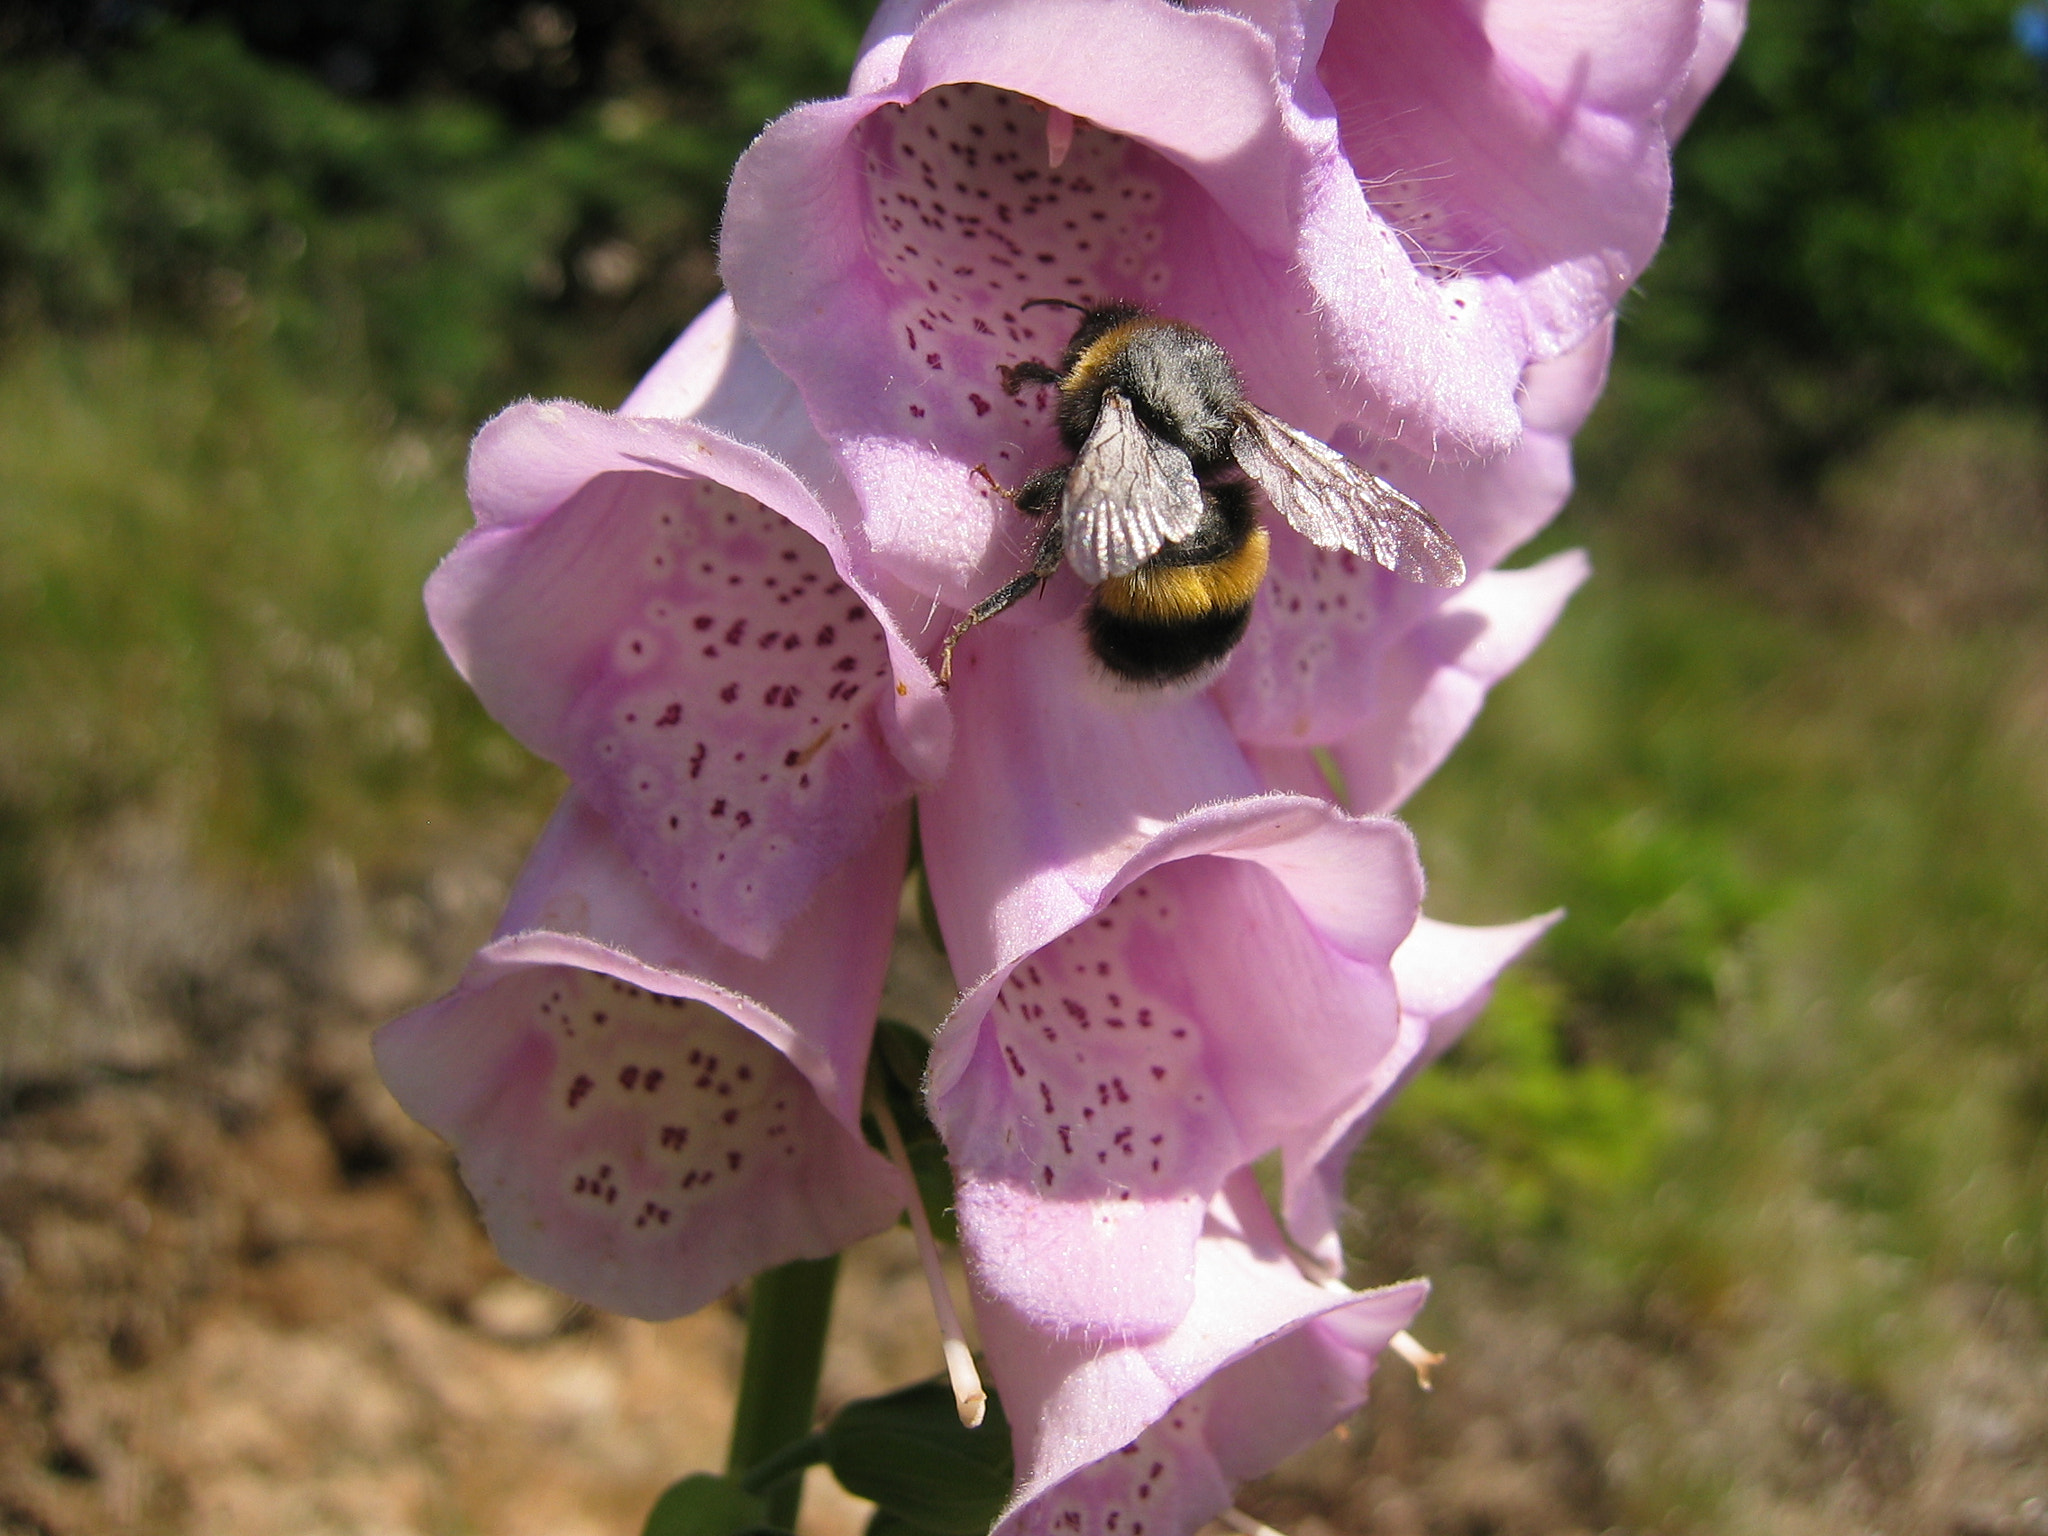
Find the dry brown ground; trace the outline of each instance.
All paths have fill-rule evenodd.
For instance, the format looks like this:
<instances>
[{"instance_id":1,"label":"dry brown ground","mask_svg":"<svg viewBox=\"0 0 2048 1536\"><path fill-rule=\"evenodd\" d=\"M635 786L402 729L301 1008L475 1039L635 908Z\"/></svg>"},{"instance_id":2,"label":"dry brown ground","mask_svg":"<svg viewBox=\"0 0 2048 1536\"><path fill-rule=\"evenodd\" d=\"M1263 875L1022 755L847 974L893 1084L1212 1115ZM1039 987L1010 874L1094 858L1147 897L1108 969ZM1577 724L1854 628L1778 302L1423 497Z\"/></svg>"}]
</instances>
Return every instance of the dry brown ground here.
<instances>
[{"instance_id":1,"label":"dry brown ground","mask_svg":"<svg viewBox=\"0 0 2048 1536\"><path fill-rule=\"evenodd\" d=\"M367 901L340 864L288 910L258 915L208 885L156 829L114 828L60 872L52 911L11 977L7 1120L0 1158L0 1532L80 1536L133 1532L388 1536L467 1532L559 1536L635 1531L657 1491L678 1474L721 1464L743 1323L730 1305L660 1326L598 1315L507 1272L488 1248L443 1147L398 1111L372 1070L368 1038L376 1020L426 992L487 925L503 884L488 859L416 892ZM895 1233L865 1246L849 1265L824 1392L835 1402L929 1373L937 1364L914 1259ZM807 1503L811 1536L852 1536L864 1511L826 1482Z\"/></svg>"}]
</instances>

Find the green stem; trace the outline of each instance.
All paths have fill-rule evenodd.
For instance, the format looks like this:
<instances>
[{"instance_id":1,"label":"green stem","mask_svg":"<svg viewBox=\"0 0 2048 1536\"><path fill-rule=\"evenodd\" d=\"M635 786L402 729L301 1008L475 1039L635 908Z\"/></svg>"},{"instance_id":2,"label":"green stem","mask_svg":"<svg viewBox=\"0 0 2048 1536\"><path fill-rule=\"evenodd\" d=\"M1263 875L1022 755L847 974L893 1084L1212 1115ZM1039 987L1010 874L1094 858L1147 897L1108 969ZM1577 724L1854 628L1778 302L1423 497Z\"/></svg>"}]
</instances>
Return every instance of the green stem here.
<instances>
[{"instance_id":1,"label":"green stem","mask_svg":"<svg viewBox=\"0 0 2048 1536\"><path fill-rule=\"evenodd\" d=\"M798 1261L764 1272L753 1281L748 1314L748 1331L728 1462L730 1475L741 1479L763 1461L810 1431L839 1260L835 1257ZM767 1502L766 1524L793 1531L803 1489L800 1472L793 1472L763 1492Z\"/></svg>"},{"instance_id":2,"label":"green stem","mask_svg":"<svg viewBox=\"0 0 2048 1536\"><path fill-rule=\"evenodd\" d=\"M758 1496L793 1473L801 1473L810 1466L824 1462L828 1459L828 1440L824 1431L814 1431L800 1439L790 1442L757 1463L740 1480L744 1491Z\"/></svg>"}]
</instances>

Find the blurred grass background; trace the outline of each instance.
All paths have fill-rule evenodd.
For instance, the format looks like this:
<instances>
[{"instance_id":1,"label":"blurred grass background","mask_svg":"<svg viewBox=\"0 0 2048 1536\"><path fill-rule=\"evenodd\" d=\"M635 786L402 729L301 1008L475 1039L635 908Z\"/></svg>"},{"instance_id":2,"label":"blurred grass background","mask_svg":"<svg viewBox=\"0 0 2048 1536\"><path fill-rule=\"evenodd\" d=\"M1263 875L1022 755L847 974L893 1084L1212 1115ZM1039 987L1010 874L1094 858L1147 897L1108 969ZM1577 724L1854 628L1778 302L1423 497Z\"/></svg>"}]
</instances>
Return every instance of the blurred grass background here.
<instances>
[{"instance_id":1,"label":"blurred grass background","mask_svg":"<svg viewBox=\"0 0 2048 1536\"><path fill-rule=\"evenodd\" d=\"M1581 441L1582 492L1541 548L1590 545L1599 575L1412 808L1441 917L1488 922L1563 904L1570 913L1455 1054L1406 1094L1360 1160L1357 1195L1367 1278L1438 1272L1440 1330L1464 1329L1459 1274L1494 1275L1573 1327L1614 1329L1742 1380L1798 1367L1903 1424L1932 1410L1923 1383L1990 1307L2015 1308L2037 1340L2048 1297L2048 944L2048 65L2025 45L2048 21L2000 0L1764 0L1732 73L1682 145L1671 242L1625 310L1614 385ZM612 405L715 288L709 244L730 159L775 110L840 87L865 13L859 0L102 4L5 4L0 26L0 972L30 943L64 850L125 815L186 826L211 869L256 891L290 890L339 849L370 879L412 880L483 829L538 822L559 785L485 719L440 657L418 608L419 582L468 521L459 482L467 433L512 396L565 393ZM1729 1529L1741 1468L1692 1441L1621 1476L1617 1523Z\"/></svg>"}]
</instances>

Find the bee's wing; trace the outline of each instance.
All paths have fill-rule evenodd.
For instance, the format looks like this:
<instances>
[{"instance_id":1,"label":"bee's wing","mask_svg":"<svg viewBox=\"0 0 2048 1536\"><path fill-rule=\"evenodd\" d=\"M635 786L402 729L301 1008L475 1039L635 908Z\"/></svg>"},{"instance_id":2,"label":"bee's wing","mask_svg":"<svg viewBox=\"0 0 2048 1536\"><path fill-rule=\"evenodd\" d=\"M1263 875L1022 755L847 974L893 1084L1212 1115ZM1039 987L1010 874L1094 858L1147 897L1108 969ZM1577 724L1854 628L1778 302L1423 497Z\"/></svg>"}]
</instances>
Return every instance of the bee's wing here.
<instances>
[{"instance_id":1,"label":"bee's wing","mask_svg":"<svg viewBox=\"0 0 2048 1536\"><path fill-rule=\"evenodd\" d=\"M1458 586L1465 578L1465 564L1453 540L1428 513L1385 481L1357 466L1326 444L1249 405L1239 414L1232 447L1237 462L1289 524L1320 548L1349 550L1372 560L1405 579L1442 587Z\"/></svg>"},{"instance_id":2,"label":"bee's wing","mask_svg":"<svg viewBox=\"0 0 2048 1536\"><path fill-rule=\"evenodd\" d=\"M1097 422L1067 475L1061 508L1066 558L1084 581L1094 585L1109 577L1129 575L1168 542L1186 539L1194 533L1204 512L1201 490L1187 452L1146 430L1125 396L1111 389L1103 395Z\"/></svg>"}]
</instances>

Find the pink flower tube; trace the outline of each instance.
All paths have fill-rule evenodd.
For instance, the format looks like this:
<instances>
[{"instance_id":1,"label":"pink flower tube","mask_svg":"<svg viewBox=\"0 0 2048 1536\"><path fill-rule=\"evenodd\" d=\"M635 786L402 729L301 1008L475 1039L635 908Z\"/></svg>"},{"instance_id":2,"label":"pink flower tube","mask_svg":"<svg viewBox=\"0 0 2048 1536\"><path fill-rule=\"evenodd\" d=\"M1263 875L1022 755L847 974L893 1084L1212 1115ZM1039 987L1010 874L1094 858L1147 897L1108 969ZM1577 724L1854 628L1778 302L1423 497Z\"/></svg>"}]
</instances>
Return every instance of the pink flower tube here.
<instances>
[{"instance_id":1,"label":"pink flower tube","mask_svg":"<svg viewBox=\"0 0 2048 1536\"><path fill-rule=\"evenodd\" d=\"M1265 1473L1360 1408L1379 1352L1420 1310L1429 1289L1420 1281L1364 1293L1308 1281L1296 1267L1252 1176L1240 1172L1209 1205L1195 1246L1193 1300L1181 1323L1157 1337L1113 1344L1035 1326L995 1302L981 1307L988 1356L1011 1421L1020 1479L1010 1509L995 1529L1004 1536L1188 1536L1228 1507L1237 1484Z\"/></svg>"},{"instance_id":2,"label":"pink flower tube","mask_svg":"<svg viewBox=\"0 0 2048 1536\"><path fill-rule=\"evenodd\" d=\"M1208 1205L1230 1174L1391 1083L1423 1040L1404 1027L1389 963L1416 919L1422 880L1407 830L1388 820L1349 818L1324 802L1296 796L1206 797L1158 772L1161 758L1192 767L1193 739L1133 740L1119 753L1118 720L1106 715L1029 753L1023 731L967 716L954 774L924 798L925 858L956 974L974 978L934 1046L928 1100L955 1167L961 1233L979 1288L1034 1324L1092 1337L1142 1336L1175 1326L1191 1303L1193 1247ZM1148 791L1198 807L1155 819L1134 811ZM1000 693L1026 719L1036 703L1021 668ZM1086 793L1075 793L1060 752L1077 765L1103 755ZM1126 811L1129 835L1106 840L1104 815Z\"/></svg>"},{"instance_id":3,"label":"pink flower tube","mask_svg":"<svg viewBox=\"0 0 2048 1536\"><path fill-rule=\"evenodd\" d=\"M1453 592L1408 583L1346 553L1321 550L1285 527L1272 528L1272 565L1245 638L1212 690L1233 730L1279 787L1321 783L1303 748L1331 747L1345 771L1354 810L1391 810L1441 761L1472 721L1488 689L1531 653L1589 571L1583 555L1563 553L1525 571L1501 572L1492 567L1554 518L1572 486L1570 443L1604 386L1613 328L1605 325L1569 355L1528 368L1517 407L1525 429L1513 450L1484 464L1431 462L1389 444L1368 453L1361 438L1339 437L1363 463L1432 509L1463 550L1472 576Z\"/></svg>"},{"instance_id":4,"label":"pink flower tube","mask_svg":"<svg viewBox=\"0 0 2048 1536\"><path fill-rule=\"evenodd\" d=\"M426 590L430 617L451 656L492 713L526 744L560 765L613 828L634 865L675 912L752 956L766 955L825 878L944 757L946 721L930 675L873 593L851 571L827 487L809 485L768 449L690 422L605 414L571 403L520 404L485 425L472 451L470 489L479 522L436 571ZM807 425L787 422L782 438L804 450Z\"/></svg>"},{"instance_id":5,"label":"pink flower tube","mask_svg":"<svg viewBox=\"0 0 2048 1536\"><path fill-rule=\"evenodd\" d=\"M1672 121L1692 99L1703 69L1719 67L1700 0L1659 0L1623 6L1604 0L1471 4L1464 0L1339 0L1314 10L1322 38L1294 87L1305 112L1335 122L1345 157L1374 210L1398 232L1420 267L1445 282L1473 284L1489 307L1513 314L1527 361L1558 356L1576 346L1605 320L1662 241L1669 200Z\"/></svg>"},{"instance_id":6,"label":"pink flower tube","mask_svg":"<svg viewBox=\"0 0 2048 1536\"><path fill-rule=\"evenodd\" d=\"M861 1140L860 1101L908 831L902 807L886 814L865 848L841 863L813 894L817 917L801 916L764 958L741 953L665 908L633 866L603 818L574 793L559 810L523 872L498 930L449 995L384 1027L375 1044L380 1071L403 1107L454 1145L497 1249L513 1267L581 1299L632 1316L663 1319L696 1309L760 1269L798 1258L826 1256L895 1220L905 1193L896 1171Z\"/></svg>"}]
</instances>

